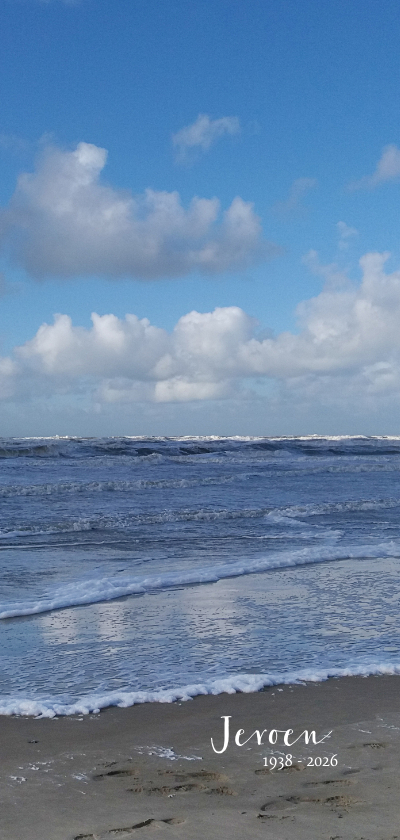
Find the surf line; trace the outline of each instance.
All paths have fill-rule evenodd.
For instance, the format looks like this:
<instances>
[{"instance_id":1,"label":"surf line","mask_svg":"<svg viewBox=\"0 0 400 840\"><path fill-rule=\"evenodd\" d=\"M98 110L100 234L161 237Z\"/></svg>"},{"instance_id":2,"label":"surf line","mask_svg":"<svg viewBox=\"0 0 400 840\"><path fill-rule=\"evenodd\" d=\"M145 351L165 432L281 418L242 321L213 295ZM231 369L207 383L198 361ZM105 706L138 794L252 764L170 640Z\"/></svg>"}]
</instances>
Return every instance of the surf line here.
<instances>
[{"instance_id":1,"label":"surf line","mask_svg":"<svg viewBox=\"0 0 400 840\"><path fill-rule=\"evenodd\" d=\"M319 744L331 737L332 730L318 740L315 730L305 730L296 737L292 739L294 734L294 730L290 728L286 730L273 729L269 730L265 729L261 731L257 729L247 738L241 742L241 737L245 734L245 730L240 728L236 732L234 739L236 745L239 747L245 746L252 738L256 737L258 746L263 745L263 736L266 735L269 743L273 745L281 743L285 746L290 747L304 738L304 743L308 745L310 742L315 745ZM211 738L211 745L214 752L218 754L224 753L228 747L230 742L230 723L231 715L221 716L221 718L224 722L223 729L223 744L221 749L216 749L213 738Z\"/></svg>"}]
</instances>

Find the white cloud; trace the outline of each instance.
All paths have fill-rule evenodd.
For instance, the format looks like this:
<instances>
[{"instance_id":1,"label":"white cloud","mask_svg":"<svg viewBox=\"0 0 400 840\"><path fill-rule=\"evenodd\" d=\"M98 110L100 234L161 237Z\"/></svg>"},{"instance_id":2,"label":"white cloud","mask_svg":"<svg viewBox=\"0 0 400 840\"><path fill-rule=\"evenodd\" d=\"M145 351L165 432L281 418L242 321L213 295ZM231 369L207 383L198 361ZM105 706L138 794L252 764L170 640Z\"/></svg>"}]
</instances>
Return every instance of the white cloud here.
<instances>
[{"instance_id":1,"label":"white cloud","mask_svg":"<svg viewBox=\"0 0 400 840\"><path fill-rule=\"evenodd\" d=\"M348 225L344 221L339 221L336 226L338 231L339 237L338 246L339 250L347 250L349 246L349 241L353 238L358 235L359 231L355 228Z\"/></svg>"},{"instance_id":2,"label":"white cloud","mask_svg":"<svg viewBox=\"0 0 400 840\"><path fill-rule=\"evenodd\" d=\"M182 162L189 160L187 156L189 150L200 150L203 152L207 151L219 138L225 135L237 135L240 131L240 123L238 117L224 117L213 120L206 114L199 114L196 121L180 130L172 136L172 141L173 145L177 150L177 159Z\"/></svg>"},{"instance_id":3,"label":"white cloud","mask_svg":"<svg viewBox=\"0 0 400 840\"><path fill-rule=\"evenodd\" d=\"M210 313L191 312L180 318L171 334L132 314L121 320L113 315L93 315L91 329L74 326L67 315L58 315L52 325L43 324L33 338L14 351L13 357L0 361L0 377L4 398L62 394L89 395L95 404L143 402L153 403L202 401L240 397L246 379L274 379L283 383L285 401L290 393L296 404L319 401L348 407L388 397L399 398L400 374L400 271L386 273L384 267L388 254L368 254L360 260L364 278L359 286L336 287L328 284L321 293L298 306L299 334L284 332L275 337L257 338L257 322L237 306L218 308Z\"/></svg>"},{"instance_id":4,"label":"white cloud","mask_svg":"<svg viewBox=\"0 0 400 840\"><path fill-rule=\"evenodd\" d=\"M353 190L363 188L373 188L383 183L391 181L397 181L400 177L400 149L394 144L390 144L384 147L384 148L380 159L373 174L364 176L359 181L353 181L348 187Z\"/></svg>"},{"instance_id":5,"label":"white cloud","mask_svg":"<svg viewBox=\"0 0 400 840\"><path fill-rule=\"evenodd\" d=\"M301 204L302 200L307 193L318 185L318 181L314 178L302 177L294 180L291 186L288 197L283 201L278 202L274 205L274 209L285 214L301 209Z\"/></svg>"},{"instance_id":6,"label":"white cloud","mask_svg":"<svg viewBox=\"0 0 400 840\"><path fill-rule=\"evenodd\" d=\"M171 336L164 330L151 325L147 319L140 320L134 315L129 314L122 320L113 315L92 315L93 326L90 330L73 326L68 315L58 315L52 325L43 324L32 340L15 350L15 358L21 380L38 380L41 387L57 391L74 390L84 379L92 381L89 387L96 390L96 398L114 402L141 399L159 402L209 399L226 395L230 389L229 379L236 376L241 364L238 358L241 342L251 336L253 320L237 307L227 307L203 314L192 312L180 318ZM10 377L16 372L9 368Z\"/></svg>"},{"instance_id":7,"label":"white cloud","mask_svg":"<svg viewBox=\"0 0 400 840\"><path fill-rule=\"evenodd\" d=\"M81 142L73 152L52 148L45 152L35 172L22 174L8 208L4 210L0 220L3 234L15 258L35 277L55 276L104 275L112 278L131 277L146 279L184 276L195 270L211 274L240 269L279 249L262 242L260 221L254 212L252 204L236 197L228 209L221 213L219 200L194 197L187 210L182 206L178 192L148 190L138 196L101 183L99 177L108 157L105 149Z\"/></svg>"}]
</instances>

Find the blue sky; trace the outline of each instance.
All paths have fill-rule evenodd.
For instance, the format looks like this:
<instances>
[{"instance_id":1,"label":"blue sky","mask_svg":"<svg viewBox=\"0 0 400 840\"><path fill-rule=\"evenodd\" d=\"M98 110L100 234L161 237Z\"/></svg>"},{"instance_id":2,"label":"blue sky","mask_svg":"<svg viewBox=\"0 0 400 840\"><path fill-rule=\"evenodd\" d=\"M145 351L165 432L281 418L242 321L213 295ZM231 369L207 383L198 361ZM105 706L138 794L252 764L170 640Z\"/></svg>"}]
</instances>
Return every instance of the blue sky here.
<instances>
[{"instance_id":1,"label":"blue sky","mask_svg":"<svg viewBox=\"0 0 400 840\"><path fill-rule=\"evenodd\" d=\"M0 122L0 363L1 433L6 435L75 434L395 434L399 433L400 338L400 267L399 230L400 144L398 110L400 65L398 58L400 20L397 2L293 0L117 0L3 0L0 16L2 110Z\"/></svg>"}]
</instances>

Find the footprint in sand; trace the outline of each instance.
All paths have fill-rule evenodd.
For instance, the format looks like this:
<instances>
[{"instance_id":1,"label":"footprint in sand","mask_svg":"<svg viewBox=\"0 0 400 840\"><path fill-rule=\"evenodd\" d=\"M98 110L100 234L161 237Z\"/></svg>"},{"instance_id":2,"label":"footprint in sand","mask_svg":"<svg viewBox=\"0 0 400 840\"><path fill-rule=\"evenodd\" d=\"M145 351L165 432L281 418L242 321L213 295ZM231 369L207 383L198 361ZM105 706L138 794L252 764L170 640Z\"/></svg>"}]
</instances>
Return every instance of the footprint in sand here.
<instances>
[{"instance_id":1,"label":"footprint in sand","mask_svg":"<svg viewBox=\"0 0 400 840\"><path fill-rule=\"evenodd\" d=\"M374 749L378 749L387 748L389 744L382 742L372 741L370 742L365 742L361 744L360 743L352 744L348 746L348 749L356 749L362 747L368 747Z\"/></svg>"},{"instance_id":2,"label":"footprint in sand","mask_svg":"<svg viewBox=\"0 0 400 840\"><path fill-rule=\"evenodd\" d=\"M281 815L279 816L275 814L259 814L258 813L257 818L261 820L275 819L282 820L288 820L288 819L293 822L295 821L295 817L288 815Z\"/></svg>"},{"instance_id":3,"label":"footprint in sand","mask_svg":"<svg viewBox=\"0 0 400 840\"><path fill-rule=\"evenodd\" d=\"M93 834L80 834L76 836L75 835L74 840L98 840L98 836Z\"/></svg>"},{"instance_id":4,"label":"footprint in sand","mask_svg":"<svg viewBox=\"0 0 400 840\"><path fill-rule=\"evenodd\" d=\"M303 787L317 787L321 785L341 785L348 786L356 783L346 779L334 779L332 780L325 780L305 782Z\"/></svg>"},{"instance_id":5,"label":"footprint in sand","mask_svg":"<svg viewBox=\"0 0 400 840\"><path fill-rule=\"evenodd\" d=\"M157 775L163 775L174 776L176 782L184 781L188 778L195 779L202 779L208 781L226 781L227 777L218 773L204 770L196 771L189 773L184 774L171 770L159 770Z\"/></svg>"},{"instance_id":6,"label":"footprint in sand","mask_svg":"<svg viewBox=\"0 0 400 840\"><path fill-rule=\"evenodd\" d=\"M210 794L225 795L237 795L235 791L225 786L210 787L206 785L192 782L188 782L169 786L141 785L126 789L129 792L136 793L157 794L170 796L182 793L199 792Z\"/></svg>"},{"instance_id":7,"label":"footprint in sand","mask_svg":"<svg viewBox=\"0 0 400 840\"><path fill-rule=\"evenodd\" d=\"M260 812L272 812L293 809L300 804L310 803L318 805L324 805L334 809L349 810L350 806L355 805L361 801L352 797L338 794L330 797L311 797L296 795L287 797L281 796L270 800L260 808Z\"/></svg>"},{"instance_id":8,"label":"footprint in sand","mask_svg":"<svg viewBox=\"0 0 400 840\"><path fill-rule=\"evenodd\" d=\"M97 781L115 778L132 778L135 783L133 787L127 789L130 793L139 794L173 796L184 793L199 792L221 795L236 795L236 792L226 785L227 777L212 771L203 770L186 773L170 770L157 770L157 776L167 776L169 784L156 784L153 780L143 779L138 769L134 767L120 767L93 775L93 780Z\"/></svg>"},{"instance_id":9,"label":"footprint in sand","mask_svg":"<svg viewBox=\"0 0 400 840\"><path fill-rule=\"evenodd\" d=\"M136 830L150 826L155 827L165 825L175 825L182 824L186 820L176 817L175 817L158 820L153 818L150 818L126 827L117 827L101 833L101 835L93 834L80 834L74 837L74 840L107 840L107 838L114 838L119 837L123 840L127 840Z\"/></svg>"},{"instance_id":10,"label":"footprint in sand","mask_svg":"<svg viewBox=\"0 0 400 840\"><path fill-rule=\"evenodd\" d=\"M385 748L389 745L385 743L375 742L368 742L361 745L364 747L369 747L374 749L378 749Z\"/></svg>"},{"instance_id":11,"label":"footprint in sand","mask_svg":"<svg viewBox=\"0 0 400 840\"><path fill-rule=\"evenodd\" d=\"M124 835L128 838L135 830L149 826L158 827L164 824L169 825L177 825L183 823L183 819L173 817L160 820L151 818L127 827L118 828L112 829L107 832L106 837L121 837L122 840L126 838L121 836Z\"/></svg>"},{"instance_id":12,"label":"footprint in sand","mask_svg":"<svg viewBox=\"0 0 400 840\"><path fill-rule=\"evenodd\" d=\"M301 771L305 769L304 765L294 764L289 767L285 767L279 770L273 770L270 768L261 768L254 771L256 775L265 775L269 774L276 775L277 773L282 774L287 774L292 773L297 771Z\"/></svg>"},{"instance_id":13,"label":"footprint in sand","mask_svg":"<svg viewBox=\"0 0 400 840\"><path fill-rule=\"evenodd\" d=\"M138 769L134 768L124 768L122 769L116 769L101 773L93 776L93 780L98 781L105 778L115 777L130 776L139 777L140 774Z\"/></svg>"}]
</instances>

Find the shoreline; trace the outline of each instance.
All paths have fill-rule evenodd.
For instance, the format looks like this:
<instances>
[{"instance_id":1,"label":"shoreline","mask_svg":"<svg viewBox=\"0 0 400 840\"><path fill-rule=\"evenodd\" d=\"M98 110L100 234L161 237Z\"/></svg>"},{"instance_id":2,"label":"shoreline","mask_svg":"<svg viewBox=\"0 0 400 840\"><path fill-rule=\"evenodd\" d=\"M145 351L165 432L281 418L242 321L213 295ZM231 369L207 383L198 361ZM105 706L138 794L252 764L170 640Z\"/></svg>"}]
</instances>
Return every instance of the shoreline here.
<instances>
[{"instance_id":1,"label":"shoreline","mask_svg":"<svg viewBox=\"0 0 400 840\"><path fill-rule=\"evenodd\" d=\"M117 691L106 694L87 694L69 704L63 704L52 698L39 700L26 698L11 698L7 701L0 701L0 716L21 718L26 717L42 718L69 717L80 715L97 715L110 708L130 708L134 706L146 704L165 704L186 702L197 697L256 693L272 688L279 690L282 686L291 687L308 684L317 684L334 679L358 677L365 678L379 676L400 676L400 664L370 664L348 666L344 668L308 669L294 672L269 674L238 673L231 676L200 683L192 683L185 686L164 689L129 691Z\"/></svg>"},{"instance_id":2,"label":"shoreline","mask_svg":"<svg viewBox=\"0 0 400 840\"><path fill-rule=\"evenodd\" d=\"M199 695L186 702L140 704L126 708L109 707L96 715L49 718L1 717L1 806L0 827L6 840L105 840L147 837L156 828L161 838L229 840L268 837L278 840L328 840L334 836L346 840L390 840L400 835L397 792L400 781L400 675L340 677L301 685L274 685L252 693ZM301 738L291 747L269 741L270 729L293 730L295 738L305 730L315 730L318 740L332 729L331 737L315 745ZM230 744L221 755L212 750L211 739L222 748L224 718L230 716ZM279 771L265 765L264 758L292 754L291 763ZM238 729L244 730L238 741L247 739L256 730L268 730L259 746L256 736L240 747L233 740ZM329 759L325 767L314 764L317 758ZM336 755L338 764L328 762Z\"/></svg>"}]
</instances>

